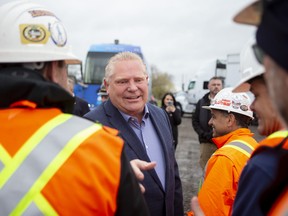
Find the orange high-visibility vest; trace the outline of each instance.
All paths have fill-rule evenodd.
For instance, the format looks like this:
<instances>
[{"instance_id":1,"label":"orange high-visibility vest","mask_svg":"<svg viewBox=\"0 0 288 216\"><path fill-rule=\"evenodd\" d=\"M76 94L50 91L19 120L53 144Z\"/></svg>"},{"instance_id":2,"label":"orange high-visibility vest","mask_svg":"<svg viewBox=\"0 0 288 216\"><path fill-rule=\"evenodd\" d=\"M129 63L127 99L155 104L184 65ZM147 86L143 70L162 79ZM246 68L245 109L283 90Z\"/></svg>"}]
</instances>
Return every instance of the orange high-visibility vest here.
<instances>
[{"instance_id":1,"label":"orange high-visibility vest","mask_svg":"<svg viewBox=\"0 0 288 216\"><path fill-rule=\"evenodd\" d=\"M282 149L286 151L288 150L288 139L287 141L288 131L286 130L281 130L283 131L278 131L270 135L265 139L259 143L260 145L255 151L252 155L258 154L270 148L274 148L280 145L281 142L284 142L280 149ZM279 196L273 205L268 214L272 216L287 215L288 211L288 186L286 186L286 188ZM287 139L285 141L284 137L285 138Z\"/></svg>"},{"instance_id":2,"label":"orange high-visibility vest","mask_svg":"<svg viewBox=\"0 0 288 216\"><path fill-rule=\"evenodd\" d=\"M249 129L241 128L230 133L220 137L212 138L216 145L221 148L217 149L207 163L204 182L199 193L199 203L201 207L206 215L230 215L232 210L232 205L233 205L238 187L238 183L241 172L247 161L258 144L252 137L253 135Z\"/></svg>"},{"instance_id":3,"label":"orange high-visibility vest","mask_svg":"<svg viewBox=\"0 0 288 216\"><path fill-rule=\"evenodd\" d=\"M268 147L272 148L280 144L287 135L288 137L288 131L286 130L279 130L281 131L277 131L271 134L263 140L259 142L259 145L255 150L251 156L252 157L256 154L257 154L264 150ZM286 142L285 144L284 142L283 148L288 150L288 142Z\"/></svg>"},{"instance_id":4,"label":"orange high-visibility vest","mask_svg":"<svg viewBox=\"0 0 288 216\"><path fill-rule=\"evenodd\" d=\"M62 113L57 109L31 109L12 108L0 110L0 209L1 215L85 215L115 215L117 194L120 181L121 155L123 148L123 142L117 135L116 130L106 128L82 118Z\"/></svg>"}]
</instances>

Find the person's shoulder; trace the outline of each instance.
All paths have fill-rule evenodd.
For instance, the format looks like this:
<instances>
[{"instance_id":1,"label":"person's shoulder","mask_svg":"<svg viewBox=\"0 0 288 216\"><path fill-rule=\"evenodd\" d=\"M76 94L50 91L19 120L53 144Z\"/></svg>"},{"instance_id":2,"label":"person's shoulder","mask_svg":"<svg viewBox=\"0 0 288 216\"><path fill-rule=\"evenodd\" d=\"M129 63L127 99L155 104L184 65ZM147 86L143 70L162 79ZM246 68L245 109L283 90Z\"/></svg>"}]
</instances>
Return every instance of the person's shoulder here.
<instances>
[{"instance_id":1,"label":"person's shoulder","mask_svg":"<svg viewBox=\"0 0 288 216\"><path fill-rule=\"evenodd\" d=\"M150 116L154 119L156 119L156 121L169 121L169 117L166 111L167 110L165 110L160 107L156 107L155 105L149 104L151 105L147 105L149 112L149 116Z\"/></svg>"},{"instance_id":2,"label":"person's shoulder","mask_svg":"<svg viewBox=\"0 0 288 216\"><path fill-rule=\"evenodd\" d=\"M103 129L102 125L97 123L95 125L95 122L91 121L91 119L83 117L77 116L79 115L69 114L64 114L63 112L63 115L70 115L72 120L76 123L74 124L73 124L75 129L77 128L81 129L79 128L84 128L85 126L87 127L91 127L91 126L95 128L95 129L97 128L99 130L103 130Z\"/></svg>"},{"instance_id":3,"label":"person's shoulder","mask_svg":"<svg viewBox=\"0 0 288 216\"><path fill-rule=\"evenodd\" d=\"M210 92L207 93L200 99L205 100L209 100L210 102L209 96Z\"/></svg>"},{"instance_id":4,"label":"person's shoulder","mask_svg":"<svg viewBox=\"0 0 288 216\"><path fill-rule=\"evenodd\" d=\"M245 142L247 141L246 139L243 143L243 140L236 139L238 140L230 140L230 141L226 143L214 153L214 155L226 157L227 159L231 160L232 163L235 163L235 161L239 161L239 160L243 161L243 160L248 158L247 156L251 157L251 153L253 150L253 143Z\"/></svg>"},{"instance_id":5,"label":"person's shoulder","mask_svg":"<svg viewBox=\"0 0 288 216\"><path fill-rule=\"evenodd\" d=\"M153 115L154 113L159 114L160 113L165 114L166 111L164 111L166 110L162 108L151 104L150 103L146 103L147 106L150 113Z\"/></svg>"},{"instance_id":6,"label":"person's shoulder","mask_svg":"<svg viewBox=\"0 0 288 216\"><path fill-rule=\"evenodd\" d=\"M77 101L83 103L87 104L89 103L85 100L77 96L75 96L76 103Z\"/></svg>"},{"instance_id":7,"label":"person's shoulder","mask_svg":"<svg viewBox=\"0 0 288 216\"><path fill-rule=\"evenodd\" d=\"M84 118L94 121L97 119L97 116L102 115L103 115L104 111L103 106L103 104L101 104L95 108L91 110L83 116Z\"/></svg>"},{"instance_id":8,"label":"person's shoulder","mask_svg":"<svg viewBox=\"0 0 288 216\"><path fill-rule=\"evenodd\" d=\"M197 105L199 106L200 104L207 103L209 101L210 104L210 100L208 96L209 96L209 92L207 93L201 98L197 101ZM199 109L200 108L202 109L202 107L197 107L195 107Z\"/></svg>"},{"instance_id":9,"label":"person's shoulder","mask_svg":"<svg viewBox=\"0 0 288 216\"><path fill-rule=\"evenodd\" d=\"M124 142L119 135L119 131L101 124L102 123L96 122L96 123L88 119L82 118L78 116L73 117L78 119L73 127L77 128L78 127L80 132L81 130L86 132L82 134L83 139L84 138L85 138L79 147L80 148L85 148L85 150L89 149L89 152L95 152L92 154L100 154L105 155L106 158L111 158L111 157L115 158L116 155L122 154L123 150ZM114 160L113 164L116 161ZM83 158L83 160L87 160L85 159ZM109 151L106 150L109 149Z\"/></svg>"},{"instance_id":10,"label":"person's shoulder","mask_svg":"<svg viewBox=\"0 0 288 216\"><path fill-rule=\"evenodd\" d=\"M111 136L114 137L119 137L119 132L118 130L101 124L101 122L96 122L91 121L91 119L84 117L80 117L76 115L72 115L72 119L73 117L77 123L74 127L79 128L84 128L84 126L89 127L94 127L95 131L96 133L96 131L100 132L107 137ZM64 114L67 115L71 115L69 114ZM92 129L91 131L93 131Z\"/></svg>"},{"instance_id":11,"label":"person's shoulder","mask_svg":"<svg viewBox=\"0 0 288 216\"><path fill-rule=\"evenodd\" d=\"M256 169L263 170L267 170L264 172L268 173L272 173L272 172L275 168L275 171L278 163L279 157L279 155L274 151L264 151L260 153L252 156L249 160L247 164L247 167L249 164L249 167L256 167ZM270 171L267 171L268 170Z\"/></svg>"},{"instance_id":12,"label":"person's shoulder","mask_svg":"<svg viewBox=\"0 0 288 216\"><path fill-rule=\"evenodd\" d=\"M234 166L233 160L231 160L231 158L224 153L226 152L218 151L219 149L214 152L214 153L210 158L207 163L206 168L206 174L204 175L208 176L208 174L212 171L217 173L218 171L216 170L223 170L223 168L230 168Z\"/></svg>"}]
</instances>

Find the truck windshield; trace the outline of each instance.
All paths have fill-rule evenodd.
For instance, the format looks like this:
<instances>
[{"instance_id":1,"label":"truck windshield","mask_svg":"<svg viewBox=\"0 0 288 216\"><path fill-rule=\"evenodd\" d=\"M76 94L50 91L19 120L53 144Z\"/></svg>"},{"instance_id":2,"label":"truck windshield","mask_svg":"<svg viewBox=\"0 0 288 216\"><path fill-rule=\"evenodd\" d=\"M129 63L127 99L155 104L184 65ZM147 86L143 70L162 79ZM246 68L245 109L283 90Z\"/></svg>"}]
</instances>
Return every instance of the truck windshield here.
<instances>
[{"instance_id":1,"label":"truck windshield","mask_svg":"<svg viewBox=\"0 0 288 216\"><path fill-rule=\"evenodd\" d=\"M99 84L101 84L102 83L105 72L105 68L108 62L108 61L115 53L95 52L89 52L87 55L85 68L84 77L84 83Z\"/></svg>"},{"instance_id":2,"label":"truck windshield","mask_svg":"<svg viewBox=\"0 0 288 216\"><path fill-rule=\"evenodd\" d=\"M89 84L100 84L100 86L102 82L105 74L105 68L110 58L116 54L115 52L88 52L87 56L86 61L84 76L84 83ZM142 58L143 58L142 54L137 54Z\"/></svg>"},{"instance_id":3,"label":"truck windshield","mask_svg":"<svg viewBox=\"0 0 288 216\"><path fill-rule=\"evenodd\" d=\"M82 74L82 67L81 63L77 64L68 64L67 67L68 71L68 75L75 77L75 79L78 81L76 82L81 82L83 81Z\"/></svg>"},{"instance_id":4,"label":"truck windshield","mask_svg":"<svg viewBox=\"0 0 288 216\"><path fill-rule=\"evenodd\" d=\"M195 85L195 81L190 81L190 82L188 86L188 90L194 89Z\"/></svg>"}]
</instances>

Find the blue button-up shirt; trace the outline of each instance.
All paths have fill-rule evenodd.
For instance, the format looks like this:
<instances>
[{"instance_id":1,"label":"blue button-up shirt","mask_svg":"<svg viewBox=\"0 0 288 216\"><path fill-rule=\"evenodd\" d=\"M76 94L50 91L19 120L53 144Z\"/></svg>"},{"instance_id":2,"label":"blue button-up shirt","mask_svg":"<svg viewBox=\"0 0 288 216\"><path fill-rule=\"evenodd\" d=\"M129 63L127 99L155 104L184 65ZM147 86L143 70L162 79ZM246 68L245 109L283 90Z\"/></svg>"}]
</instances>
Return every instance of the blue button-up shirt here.
<instances>
[{"instance_id":1,"label":"blue button-up shirt","mask_svg":"<svg viewBox=\"0 0 288 216\"><path fill-rule=\"evenodd\" d=\"M155 168L157 174L161 182L164 189L165 189L165 166L166 166L164 158L164 154L161 143L160 138L159 138L156 130L151 120L149 111L147 106L145 106L144 114L141 123L138 122L138 119L132 116L126 114L120 111L120 112L126 121L136 134L143 146L143 147L151 161L156 161L157 164Z\"/></svg>"}]
</instances>

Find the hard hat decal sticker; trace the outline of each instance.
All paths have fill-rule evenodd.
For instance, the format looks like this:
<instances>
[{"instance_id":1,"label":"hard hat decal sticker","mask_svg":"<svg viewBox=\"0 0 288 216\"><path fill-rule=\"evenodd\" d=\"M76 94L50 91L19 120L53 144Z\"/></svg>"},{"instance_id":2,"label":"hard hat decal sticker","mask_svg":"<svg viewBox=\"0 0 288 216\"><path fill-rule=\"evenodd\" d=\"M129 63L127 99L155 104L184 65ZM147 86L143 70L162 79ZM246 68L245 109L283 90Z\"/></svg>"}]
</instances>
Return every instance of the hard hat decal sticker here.
<instances>
[{"instance_id":1,"label":"hard hat decal sticker","mask_svg":"<svg viewBox=\"0 0 288 216\"><path fill-rule=\"evenodd\" d=\"M32 17L47 16L51 16L56 17L52 12L43 10L32 10L28 12L30 13Z\"/></svg>"},{"instance_id":2,"label":"hard hat decal sticker","mask_svg":"<svg viewBox=\"0 0 288 216\"><path fill-rule=\"evenodd\" d=\"M50 24L50 28L49 28L51 35L51 37L53 41L57 46L62 47L66 45L67 39L67 35L64 27L61 22L56 22L52 24Z\"/></svg>"},{"instance_id":3,"label":"hard hat decal sticker","mask_svg":"<svg viewBox=\"0 0 288 216\"><path fill-rule=\"evenodd\" d=\"M239 109L239 108L241 105L241 101L234 101L233 99L232 103L232 107L235 109Z\"/></svg>"},{"instance_id":4,"label":"hard hat decal sticker","mask_svg":"<svg viewBox=\"0 0 288 216\"><path fill-rule=\"evenodd\" d=\"M21 38L21 42L24 44L46 44L50 35L48 31L44 25L32 24L21 24L20 26Z\"/></svg>"},{"instance_id":5,"label":"hard hat decal sticker","mask_svg":"<svg viewBox=\"0 0 288 216\"><path fill-rule=\"evenodd\" d=\"M248 111L248 106L244 105L241 105L240 108L242 111Z\"/></svg>"},{"instance_id":6,"label":"hard hat decal sticker","mask_svg":"<svg viewBox=\"0 0 288 216\"><path fill-rule=\"evenodd\" d=\"M234 95L232 98L232 107L235 109L239 109L241 105L241 101L244 99L238 95Z\"/></svg>"},{"instance_id":7,"label":"hard hat decal sticker","mask_svg":"<svg viewBox=\"0 0 288 216\"><path fill-rule=\"evenodd\" d=\"M226 99L222 99L220 100L215 100L215 103L212 105L217 105L230 106L231 104L231 100Z\"/></svg>"}]
</instances>

